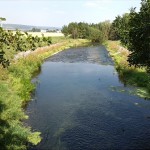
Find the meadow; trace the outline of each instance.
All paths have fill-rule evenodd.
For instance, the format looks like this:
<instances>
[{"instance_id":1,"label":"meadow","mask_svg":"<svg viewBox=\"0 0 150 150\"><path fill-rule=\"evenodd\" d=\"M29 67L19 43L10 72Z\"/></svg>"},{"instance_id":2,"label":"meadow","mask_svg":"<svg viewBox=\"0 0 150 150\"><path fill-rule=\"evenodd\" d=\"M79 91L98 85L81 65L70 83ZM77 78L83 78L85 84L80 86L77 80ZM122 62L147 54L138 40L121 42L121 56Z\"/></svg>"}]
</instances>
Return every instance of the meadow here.
<instances>
[{"instance_id":1,"label":"meadow","mask_svg":"<svg viewBox=\"0 0 150 150\"><path fill-rule=\"evenodd\" d=\"M30 34L35 37L35 36L42 37L43 34L45 37L62 37L65 35L63 33L49 32L42 32L44 33L40 32L28 32L26 33ZM13 31L14 35L16 32L17 31ZM23 34L24 34L24 32L20 32Z\"/></svg>"}]
</instances>

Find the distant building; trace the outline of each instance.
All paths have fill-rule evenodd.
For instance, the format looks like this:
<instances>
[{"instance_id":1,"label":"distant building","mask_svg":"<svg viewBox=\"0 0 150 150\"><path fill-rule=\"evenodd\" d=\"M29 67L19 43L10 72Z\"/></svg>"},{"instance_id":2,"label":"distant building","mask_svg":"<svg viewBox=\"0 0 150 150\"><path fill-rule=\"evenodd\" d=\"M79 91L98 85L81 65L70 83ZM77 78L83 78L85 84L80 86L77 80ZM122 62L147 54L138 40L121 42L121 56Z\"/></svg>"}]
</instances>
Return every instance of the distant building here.
<instances>
[{"instance_id":1,"label":"distant building","mask_svg":"<svg viewBox=\"0 0 150 150\"><path fill-rule=\"evenodd\" d=\"M61 33L61 30L58 30L55 32L60 33Z\"/></svg>"},{"instance_id":2,"label":"distant building","mask_svg":"<svg viewBox=\"0 0 150 150\"><path fill-rule=\"evenodd\" d=\"M46 30L41 29L42 34L43 33L46 33L48 31Z\"/></svg>"}]
</instances>

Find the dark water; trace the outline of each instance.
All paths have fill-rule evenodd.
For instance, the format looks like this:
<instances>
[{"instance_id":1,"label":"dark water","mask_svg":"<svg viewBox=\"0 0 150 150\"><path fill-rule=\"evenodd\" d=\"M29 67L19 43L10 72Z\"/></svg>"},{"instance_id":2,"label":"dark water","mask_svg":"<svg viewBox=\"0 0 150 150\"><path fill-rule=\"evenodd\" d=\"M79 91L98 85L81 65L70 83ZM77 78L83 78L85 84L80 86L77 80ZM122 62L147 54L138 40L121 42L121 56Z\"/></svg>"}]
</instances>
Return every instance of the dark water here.
<instances>
[{"instance_id":1,"label":"dark water","mask_svg":"<svg viewBox=\"0 0 150 150\"><path fill-rule=\"evenodd\" d=\"M35 149L38 150L95 150L112 149L116 150L133 149L150 149L150 102L129 93L134 89L131 87L126 87L119 81L118 76L114 68L112 60L108 56L107 52L104 47L96 46L98 47L81 48L69 49L58 54L46 60L42 66L41 73L33 80L38 82L33 98L34 100L30 102L27 108L27 112L30 118L27 122L34 130L42 132L42 141L38 146L28 148L31 150Z\"/></svg>"}]
</instances>

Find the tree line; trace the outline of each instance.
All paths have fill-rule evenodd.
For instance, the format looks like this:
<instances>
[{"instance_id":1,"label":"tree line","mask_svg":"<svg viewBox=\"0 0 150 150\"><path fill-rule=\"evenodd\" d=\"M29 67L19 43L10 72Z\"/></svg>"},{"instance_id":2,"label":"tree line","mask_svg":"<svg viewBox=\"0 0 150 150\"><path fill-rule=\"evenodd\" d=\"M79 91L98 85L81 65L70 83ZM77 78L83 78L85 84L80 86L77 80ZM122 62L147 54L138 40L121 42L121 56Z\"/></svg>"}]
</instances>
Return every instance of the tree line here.
<instances>
[{"instance_id":1,"label":"tree line","mask_svg":"<svg viewBox=\"0 0 150 150\"><path fill-rule=\"evenodd\" d=\"M112 25L110 21L103 21L105 22L101 22L97 24L91 23L93 24L90 24L82 22L76 23L78 22L72 22L68 24L70 25L67 25L63 26L62 31L62 33L66 36L70 36L74 39L79 38L92 40L90 41L94 42L103 43L105 41L109 39L115 39L117 38L115 34L117 33L111 31L113 31Z\"/></svg>"}]
</instances>

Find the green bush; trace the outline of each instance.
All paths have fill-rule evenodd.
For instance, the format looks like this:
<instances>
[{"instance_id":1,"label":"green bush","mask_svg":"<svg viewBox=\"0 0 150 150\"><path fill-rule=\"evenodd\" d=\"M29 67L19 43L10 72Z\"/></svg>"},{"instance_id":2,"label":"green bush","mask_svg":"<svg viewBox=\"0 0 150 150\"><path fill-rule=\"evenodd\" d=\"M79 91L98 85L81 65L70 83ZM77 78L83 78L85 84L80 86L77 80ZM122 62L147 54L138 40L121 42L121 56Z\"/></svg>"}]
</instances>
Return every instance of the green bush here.
<instances>
[{"instance_id":1,"label":"green bush","mask_svg":"<svg viewBox=\"0 0 150 150\"><path fill-rule=\"evenodd\" d=\"M92 27L89 27L89 35L88 39L92 41L94 43L98 43L102 44L104 41L104 39L100 30L96 29Z\"/></svg>"}]
</instances>

